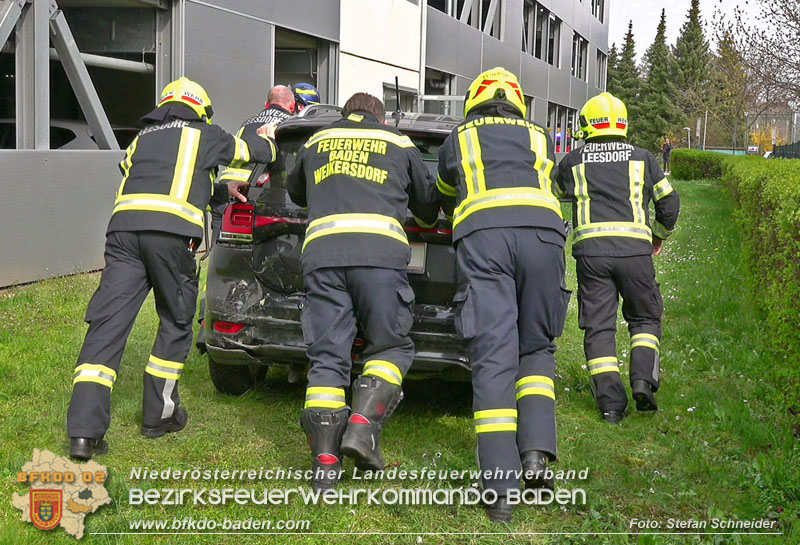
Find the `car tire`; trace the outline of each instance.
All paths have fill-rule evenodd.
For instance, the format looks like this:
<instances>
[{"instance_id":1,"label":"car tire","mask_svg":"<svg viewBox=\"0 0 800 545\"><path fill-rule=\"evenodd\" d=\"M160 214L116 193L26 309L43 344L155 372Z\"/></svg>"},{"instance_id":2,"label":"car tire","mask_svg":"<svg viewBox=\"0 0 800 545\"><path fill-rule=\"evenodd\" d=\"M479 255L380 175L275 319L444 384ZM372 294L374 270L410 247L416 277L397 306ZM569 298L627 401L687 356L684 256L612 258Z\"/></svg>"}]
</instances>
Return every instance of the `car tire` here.
<instances>
[{"instance_id":1,"label":"car tire","mask_svg":"<svg viewBox=\"0 0 800 545\"><path fill-rule=\"evenodd\" d=\"M256 378L251 374L247 365L228 365L215 362L209 355L208 359L209 365L209 371L212 382L218 391L226 395L241 396L250 390L256 384Z\"/></svg>"}]
</instances>

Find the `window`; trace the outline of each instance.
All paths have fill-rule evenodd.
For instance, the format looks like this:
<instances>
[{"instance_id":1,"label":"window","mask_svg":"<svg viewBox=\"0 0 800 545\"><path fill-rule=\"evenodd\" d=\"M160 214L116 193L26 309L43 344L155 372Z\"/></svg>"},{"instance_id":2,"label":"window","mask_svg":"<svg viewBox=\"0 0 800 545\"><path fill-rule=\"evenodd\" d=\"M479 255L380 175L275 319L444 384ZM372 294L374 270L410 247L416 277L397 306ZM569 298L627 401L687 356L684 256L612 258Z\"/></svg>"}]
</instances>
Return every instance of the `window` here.
<instances>
[{"instance_id":1,"label":"window","mask_svg":"<svg viewBox=\"0 0 800 545\"><path fill-rule=\"evenodd\" d=\"M534 119L534 99L529 96L525 96L525 101L527 112L526 117L529 121Z\"/></svg>"},{"instance_id":2,"label":"window","mask_svg":"<svg viewBox=\"0 0 800 545\"><path fill-rule=\"evenodd\" d=\"M588 53L588 41L577 33L573 32L572 49L572 55L571 74L577 78L586 81Z\"/></svg>"},{"instance_id":3,"label":"window","mask_svg":"<svg viewBox=\"0 0 800 545\"><path fill-rule=\"evenodd\" d=\"M560 35L561 21L552 14L550 14L548 24L548 63L560 69Z\"/></svg>"},{"instance_id":4,"label":"window","mask_svg":"<svg viewBox=\"0 0 800 545\"><path fill-rule=\"evenodd\" d=\"M592 0L592 12L594 16L598 18L602 23L604 19L604 0Z\"/></svg>"},{"instance_id":5,"label":"window","mask_svg":"<svg viewBox=\"0 0 800 545\"><path fill-rule=\"evenodd\" d=\"M502 0L429 0L427 5L454 18L461 20L472 27L477 28L497 39L501 39L501 24ZM465 6L469 8L468 12L464 13Z\"/></svg>"},{"instance_id":6,"label":"window","mask_svg":"<svg viewBox=\"0 0 800 545\"><path fill-rule=\"evenodd\" d=\"M425 75L425 87L421 112L430 113L459 116L463 116L463 97L453 97L452 94L455 90L454 79L453 75L431 68L426 68Z\"/></svg>"},{"instance_id":7,"label":"window","mask_svg":"<svg viewBox=\"0 0 800 545\"><path fill-rule=\"evenodd\" d=\"M597 50L597 64L596 87L602 90L606 90L607 72L607 65L608 57L603 53L599 50Z\"/></svg>"},{"instance_id":8,"label":"window","mask_svg":"<svg viewBox=\"0 0 800 545\"><path fill-rule=\"evenodd\" d=\"M536 27L535 44L535 57L541 60L545 60L546 44L545 40L547 35L547 29L549 16L549 12L542 7L537 5Z\"/></svg>"},{"instance_id":9,"label":"window","mask_svg":"<svg viewBox=\"0 0 800 545\"><path fill-rule=\"evenodd\" d=\"M387 112L393 112L397 110L397 91L395 88L394 84L383 83L383 101ZM400 109L404 112L411 112L415 110L416 91L401 87L399 91L400 99Z\"/></svg>"},{"instance_id":10,"label":"window","mask_svg":"<svg viewBox=\"0 0 800 545\"><path fill-rule=\"evenodd\" d=\"M574 134L578 116L577 110L553 103L549 103L548 107L547 128L553 138L556 153L567 153L571 151L575 144Z\"/></svg>"}]
</instances>

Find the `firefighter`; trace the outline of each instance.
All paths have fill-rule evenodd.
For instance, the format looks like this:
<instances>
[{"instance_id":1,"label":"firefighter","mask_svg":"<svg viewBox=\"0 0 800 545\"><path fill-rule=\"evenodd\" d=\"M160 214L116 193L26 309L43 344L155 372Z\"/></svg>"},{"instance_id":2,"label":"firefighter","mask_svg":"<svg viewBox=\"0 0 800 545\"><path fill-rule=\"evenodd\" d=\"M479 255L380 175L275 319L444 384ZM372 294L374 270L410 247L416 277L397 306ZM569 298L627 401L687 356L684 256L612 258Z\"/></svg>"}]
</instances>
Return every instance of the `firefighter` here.
<instances>
[{"instance_id":1,"label":"firefighter","mask_svg":"<svg viewBox=\"0 0 800 545\"><path fill-rule=\"evenodd\" d=\"M660 347L663 304L651 256L660 254L663 242L675 229L680 207L678 193L673 189L654 156L648 151L627 143L628 120L625 103L608 93L603 93L587 101L580 114L581 136L587 143L563 158L558 169L557 184L573 201L574 236L572 253L576 261L578 283L579 326L585 332L584 348L592 391L605 421L616 424L625 418L628 399L620 374L615 341L617 310L621 295L623 316L627 322L631 338L630 379L637 411L657 411L655 394L660 384ZM651 199L654 203L655 217L651 226L649 212Z\"/></svg>"},{"instance_id":2,"label":"firefighter","mask_svg":"<svg viewBox=\"0 0 800 545\"><path fill-rule=\"evenodd\" d=\"M147 125L129 146L120 167L123 176L107 231L105 266L99 285L88 306L85 318L89 326L74 374L72 398L67 417L71 456L84 461L107 450L107 444L103 438L110 424L111 395L126 342L143 301L152 287L160 321L158 333L144 373L141 434L153 438L184 429L188 418L187 412L180 404L178 385L190 347L197 292L197 270L194 251L203 235L205 210L212 190L212 173L218 164L242 165L250 161L271 162L276 153L272 127L265 125L258 135L246 140L230 135L211 123L212 107L208 95L199 84L183 77L164 87L157 108L142 118Z\"/></svg>"},{"instance_id":3,"label":"firefighter","mask_svg":"<svg viewBox=\"0 0 800 545\"><path fill-rule=\"evenodd\" d=\"M229 167L223 170L219 177L211 202L213 232L212 239L215 243L219 234L222 216L231 196L242 202L247 202L246 190L253 167L253 164L236 167ZM243 122L236 136L242 138L252 138L259 127L265 124L276 124L296 114L296 104L294 94L287 86L279 85L274 87L269 91L264 110Z\"/></svg>"},{"instance_id":4,"label":"firefighter","mask_svg":"<svg viewBox=\"0 0 800 545\"><path fill-rule=\"evenodd\" d=\"M496 492L499 500L486 507L492 521L510 521L513 513L507 498L508 490L519 489L521 468L528 488L553 487L552 480L545 478L546 464L557 456L554 382L556 349L553 340L562 333L570 293L564 285L566 235L559 202L553 193L551 176L555 163L552 140L545 129L525 119L526 107L522 90L516 76L503 68L495 68L482 73L470 86L466 96L465 120L453 130L440 149L437 184L446 214L452 217L458 267L458 290L454 298L457 333L466 342L472 370L474 422L478 440L478 457L481 470L492 472L492 478L483 478L483 486Z\"/></svg>"},{"instance_id":5,"label":"firefighter","mask_svg":"<svg viewBox=\"0 0 800 545\"><path fill-rule=\"evenodd\" d=\"M436 223L439 207L435 185L417 149L410 138L384 125L385 107L379 99L365 93L356 93L345 103L341 119L313 135L302 148L288 182L289 195L296 204L308 207L308 223L301 261L307 295L301 319L310 367L301 424L312 450L313 488L324 489L337 485L342 455L353 458L358 468L378 470L384 467L379 441L381 430L403 397L401 384L412 362L415 347L409 335L413 320L412 308L415 297L406 276L411 250L403 227L408 207L424 226ZM346 403L345 390L350 385L351 351L359 323L365 340L363 373L352 383L352 412Z\"/></svg>"},{"instance_id":6,"label":"firefighter","mask_svg":"<svg viewBox=\"0 0 800 545\"><path fill-rule=\"evenodd\" d=\"M297 83L290 89L293 91L296 103L296 108L298 113L302 111L307 107L313 105L321 104L321 97L319 91L314 85L307 83Z\"/></svg>"}]
</instances>

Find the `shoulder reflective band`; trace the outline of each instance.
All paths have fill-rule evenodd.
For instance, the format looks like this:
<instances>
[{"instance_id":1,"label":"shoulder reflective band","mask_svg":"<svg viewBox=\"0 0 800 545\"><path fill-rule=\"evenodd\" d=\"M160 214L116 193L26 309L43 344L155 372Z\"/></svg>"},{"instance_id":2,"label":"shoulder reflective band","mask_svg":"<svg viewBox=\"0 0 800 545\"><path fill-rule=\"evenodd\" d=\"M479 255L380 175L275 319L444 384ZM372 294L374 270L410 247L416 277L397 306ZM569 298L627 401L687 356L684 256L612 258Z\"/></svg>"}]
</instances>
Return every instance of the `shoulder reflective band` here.
<instances>
[{"instance_id":1,"label":"shoulder reflective band","mask_svg":"<svg viewBox=\"0 0 800 545\"><path fill-rule=\"evenodd\" d=\"M229 167L224 170L220 176L220 181L233 181L245 183L248 181L252 172L250 169L244 168L237 168Z\"/></svg>"},{"instance_id":2,"label":"shoulder reflective band","mask_svg":"<svg viewBox=\"0 0 800 545\"><path fill-rule=\"evenodd\" d=\"M139 136L137 135L133 141L128 147L126 151L126 157L120 164L121 167L124 173L117 195L118 196L123 194L125 184L129 176L131 168L133 164L133 157L138 146Z\"/></svg>"},{"instance_id":3,"label":"shoulder reflective band","mask_svg":"<svg viewBox=\"0 0 800 545\"><path fill-rule=\"evenodd\" d=\"M308 387L306 390L305 402L304 409L317 408L321 408L336 409L346 407L345 398L345 392L343 388L327 387Z\"/></svg>"},{"instance_id":4,"label":"shoulder reflective band","mask_svg":"<svg viewBox=\"0 0 800 545\"><path fill-rule=\"evenodd\" d=\"M673 232L662 225L659 221L654 221L652 231L653 235L661 239L665 239L669 237Z\"/></svg>"},{"instance_id":5,"label":"shoulder reflective band","mask_svg":"<svg viewBox=\"0 0 800 545\"><path fill-rule=\"evenodd\" d=\"M551 399L555 400L554 383L552 379L546 376L536 375L529 375L516 382L516 400L529 395L538 395L547 397Z\"/></svg>"},{"instance_id":6,"label":"shoulder reflective band","mask_svg":"<svg viewBox=\"0 0 800 545\"><path fill-rule=\"evenodd\" d=\"M482 161L482 152L476 128L472 127L462 131L458 135L461 158L461 165L466 179L467 193L467 200L481 192L486 190L484 169L484 165Z\"/></svg>"},{"instance_id":7,"label":"shoulder reflective band","mask_svg":"<svg viewBox=\"0 0 800 545\"><path fill-rule=\"evenodd\" d=\"M485 209L512 206L529 206L545 208L554 211L561 219L562 215L558 200L552 194L539 189L527 187L495 189L485 191L473 197L469 197L460 204L454 213L455 219L453 223L454 228L469 215L477 211Z\"/></svg>"},{"instance_id":8,"label":"shoulder reflective band","mask_svg":"<svg viewBox=\"0 0 800 545\"><path fill-rule=\"evenodd\" d=\"M184 367L184 363L165 360L152 355L150 355L148 363L145 369L145 372L153 376L169 380L179 380L181 376Z\"/></svg>"},{"instance_id":9,"label":"shoulder reflective band","mask_svg":"<svg viewBox=\"0 0 800 545\"><path fill-rule=\"evenodd\" d=\"M574 244L590 238L615 236L641 239L650 242L652 241L652 234L649 228L645 225L629 222L598 222L578 226L574 232Z\"/></svg>"},{"instance_id":10,"label":"shoulder reflective band","mask_svg":"<svg viewBox=\"0 0 800 545\"><path fill-rule=\"evenodd\" d=\"M82 382L90 382L102 385L107 387L112 390L117 376L114 370L104 365L84 363L76 366L73 385Z\"/></svg>"},{"instance_id":11,"label":"shoulder reflective band","mask_svg":"<svg viewBox=\"0 0 800 545\"><path fill-rule=\"evenodd\" d=\"M572 172L575 184L574 191L577 203L577 210L578 214L577 223L578 226L589 224L591 222L590 211L590 197L588 191L588 185L585 172L585 164L581 163L572 168Z\"/></svg>"},{"instance_id":12,"label":"shoulder reflective band","mask_svg":"<svg viewBox=\"0 0 800 545\"><path fill-rule=\"evenodd\" d=\"M310 148L322 140L332 138L339 138L366 139L381 140L393 144L402 148L411 148L415 146L409 137L404 135L398 135L389 131L378 129L366 129L356 128L342 129L337 128L323 130L316 133L306 142L305 147Z\"/></svg>"},{"instance_id":13,"label":"shoulder reflective band","mask_svg":"<svg viewBox=\"0 0 800 545\"><path fill-rule=\"evenodd\" d=\"M645 211L643 207L643 197L644 179L645 165L643 161L630 161L629 166L629 174L630 194L629 199L631 204L634 223L642 224L646 225L646 218Z\"/></svg>"},{"instance_id":14,"label":"shoulder reflective band","mask_svg":"<svg viewBox=\"0 0 800 545\"><path fill-rule=\"evenodd\" d=\"M608 372L620 372L618 365L618 361L616 357L601 357L588 360L587 364L590 375L595 375Z\"/></svg>"},{"instance_id":15,"label":"shoulder reflective band","mask_svg":"<svg viewBox=\"0 0 800 545\"><path fill-rule=\"evenodd\" d=\"M654 335L645 333L636 334L631 337L631 348L642 347L650 348L656 351L656 352L660 352L660 343L658 337Z\"/></svg>"},{"instance_id":16,"label":"shoulder reflective band","mask_svg":"<svg viewBox=\"0 0 800 545\"><path fill-rule=\"evenodd\" d=\"M551 172L555 163L548 158L547 153L547 137L533 127L529 127L530 147L536 158L534 167L538 174L539 184L540 188L548 192L552 192L552 185Z\"/></svg>"},{"instance_id":17,"label":"shoulder reflective band","mask_svg":"<svg viewBox=\"0 0 800 545\"><path fill-rule=\"evenodd\" d=\"M474 412L474 418L475 430L477 434L491 432L516 432L517 428L517 409L492 409Z\"/></svg>"},{"instance_id":18,"label":"shoulder reflective band","mask_svg":"<svg viewBox=\"0 0 800 545\"><path fill-rule=\"evenodd\" d=\"M366 362L364 367L363 376L376 376L392 384L400 386L402 382L402 374L399 368L394 364L388 361L382 360L373 360Z\"/></svg>"},{"instance_id":19,"label":"shoulder reflective band","mask_svg":"<svg viewBox=\"0 0 800 545\"><path fill-rule=\"evenodd\" d=\"M437 175L437 187L440 193L446 196L454 197L457 196L457 192L455 188L444 182L440 175Z\"/></svg>"},{"instance_id":20,"label":"shoulder reflective band","mask_svg":"<svg viewBox=\"0 0 800 545\"><path fill-rule=\"evenodd\" d=\"M181 137L169 196L185 201L188 198L194 174L196 159L198 154L201 130L190 127L184 127L181 131Z\"/></svg>"},{"instance_id":21,"label":"shoulder reflective band","mask_svg":"<svg viewBox=\"0 0 800 545\"><path fill-rule=\"evenodd\" d=\"M234 137L235 144L234 157L230 164L233 167L238 167L250 162L250 152L248 144L242 139L238 137Z\"/></svg>"},{"instance_id":22,"label":"shoulder reflective band","mask_svg":"<svg viewBox=\"0 0 800 545\"><path fill-rule=\"evenodd\" d=\"M658 201L672 193L674 190L667 178L665 178L654 185L653 190L653 197L655 201Z\"/></svg>"},{"instance_id":23,"label":"shoulder reflective band","mask_svg":"<svg viewBox=\"0 0 800 545\"><path fill-rule=\"evenodd\" d=\"M375 234L390 237L407 245L408 241L403 227L396 219L386 216L375 214L338 214L323 217L311 222L307 229L303 249L313 240L327 235L348 233L355 234Z\"/></svg>"},{"instance_id":24,"label":"shoulder reflective band","mask_svg":"<svg viewBox=\"0 0 800 545\"><path fill-rule=\"evenodd\" d=\"M204 217L202 212L197 208L187 202L166 195L152 194L127 194L119 197L115 204L114 213L125 211L147 211L167 213L175 215L202 228L204 227Z\"/></svg>"}]
</instances>

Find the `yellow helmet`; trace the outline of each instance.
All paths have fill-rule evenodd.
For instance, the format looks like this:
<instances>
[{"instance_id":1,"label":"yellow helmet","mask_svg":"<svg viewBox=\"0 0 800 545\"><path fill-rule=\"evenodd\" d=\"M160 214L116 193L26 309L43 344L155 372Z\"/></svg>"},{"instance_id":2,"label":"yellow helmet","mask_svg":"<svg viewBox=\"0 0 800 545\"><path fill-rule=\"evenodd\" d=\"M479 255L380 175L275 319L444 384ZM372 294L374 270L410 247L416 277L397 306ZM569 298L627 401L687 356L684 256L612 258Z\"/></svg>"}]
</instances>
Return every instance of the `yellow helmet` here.
<instances>
[{"instance_id":1,"label":"yellow helmet","mask_svg":"<svg viewBox=\"0 0 800 545\"><path fill-rule=\"evenodd\" d=\"M601 136L627 136L628 124L627 108L623 102L608 92L604 92L590 99L582 108L579 119L583 139Z\"/></svg>"},{"instance_id":2,"label":"yellow helmet","mask_svg":"<svg viewBox=\"0 0 800 545\"><path fill-rule=\"evenodd\" d=\"M167 85L162 92L158 105L159 107L171 102L179 102L189 107L203 119L210 123L213 113L209 96L201 85L185 77L181 77Z\"/></svg>"},{"instance_id":3,"label":"yellow helmet","mask_svg":"<svg viewBox=\"0 0 800 545\"><path fill-rule=\"evenodd\" d=\"M465 103L465 118L475 107L491 102L501 102L509 104L518 110L524 118L526 114L526 105L522 90L517 77L512 73L501 67L497 67L481 73L472 83L467 93Z\"/></svg>"}]
</instances>

